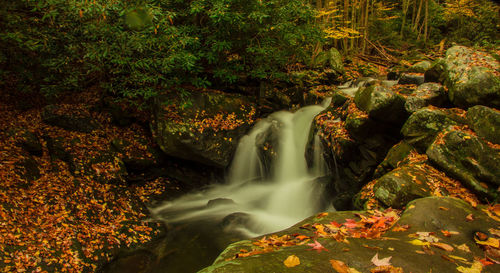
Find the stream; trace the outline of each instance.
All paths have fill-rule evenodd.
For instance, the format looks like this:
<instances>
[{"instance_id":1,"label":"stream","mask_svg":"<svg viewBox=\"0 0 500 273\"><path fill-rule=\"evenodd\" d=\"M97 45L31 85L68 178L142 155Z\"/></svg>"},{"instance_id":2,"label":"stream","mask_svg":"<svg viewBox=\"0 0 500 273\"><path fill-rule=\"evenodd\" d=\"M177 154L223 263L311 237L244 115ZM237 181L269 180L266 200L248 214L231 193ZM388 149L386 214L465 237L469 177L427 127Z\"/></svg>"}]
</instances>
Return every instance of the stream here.
<instances>
[{"instance_id":1,"label":"stream","mask_svg":"<svg viewBox=\"0 0 500 273\"><path fill-rule=\"evenodd\" d=\"M328 170L322 156L322 148L318 136L312 140L314 153L311 164L307 163L305 154L310 140L310 129L313 119L330 104L331 99L327 98L321 105L306 106L295 112L279 111L258 122L247 135L241 138L234 156L225 184L214 185L207 190L188 194L172 201L166 202L151 209L153 216L164 221L173 228L168 233L167 243L169 251L160 262L158 272L195 272L211 264L221 251L229 244L240 240L278 231L289 227L320 210L330 209L322 199L324 186L320 183L315 183L318 178L328 175ZM263 155L262 142L267 139L276 144L276 151Z\"/></svg>"}]
</instances>

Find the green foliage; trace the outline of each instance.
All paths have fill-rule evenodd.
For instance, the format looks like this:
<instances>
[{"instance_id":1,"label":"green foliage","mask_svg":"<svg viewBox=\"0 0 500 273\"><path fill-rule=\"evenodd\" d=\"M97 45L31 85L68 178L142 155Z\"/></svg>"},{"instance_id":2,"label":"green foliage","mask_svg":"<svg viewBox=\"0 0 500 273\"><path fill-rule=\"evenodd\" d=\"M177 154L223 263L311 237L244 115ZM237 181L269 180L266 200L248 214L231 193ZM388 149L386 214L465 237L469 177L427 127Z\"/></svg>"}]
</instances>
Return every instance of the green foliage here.
<instances>
[{"instance_id":1,"label":"green foliage","mask_svg":"<svg viewBox=\"0 0 500 273\"><path fill-rule=\"evenodd\" d=\"M222 86L236 82L239 78L270 79L281 78L288 64L307 58L307 47L320 38L320 33L312 25L314 14L312 9L299 0L194 0L190 1L174 0L113 1L103 0L88 1L68 0L28 0L24 1L10 1L0 7L1 24L0 45L0 85L10 85L18 90L34 91L49 95L56 95L61 92L81 90L98 83L105 91L121 97L147 99L155 96L162 90L189 85L204 87L214 84Z\"/></svg>"}]
</instances>

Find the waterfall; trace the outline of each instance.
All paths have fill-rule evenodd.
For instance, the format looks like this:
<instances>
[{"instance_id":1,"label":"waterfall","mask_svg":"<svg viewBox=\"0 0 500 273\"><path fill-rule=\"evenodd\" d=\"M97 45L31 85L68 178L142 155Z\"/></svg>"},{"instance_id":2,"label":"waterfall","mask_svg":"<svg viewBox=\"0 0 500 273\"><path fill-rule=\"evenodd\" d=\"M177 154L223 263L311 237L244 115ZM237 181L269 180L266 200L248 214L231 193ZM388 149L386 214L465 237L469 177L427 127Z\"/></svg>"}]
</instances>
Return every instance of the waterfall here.
<instances>
[{"instance_id":1,"label":"waterfall","mask_svg":"<svg viewBox=\"0 0 500 273\"><path fill-rule=\"evenodd\" d=\"M284 229L315 213L320 209L320 197L323 187L314 181L316 177L326 175L326 166L322 157L322 148L318 135L313 138L314 157L312 168L308 168L305 155L309 140L311 124L314 118L330 104L331 99L326 99L322 105L306 106L293 113L285 111L279 111L258 122L248 134L240 139L237 149L230 168L226 184L216 185L206 191L186 195L176 200L163 204L151 210L154 215L168 222L174 222L203 221L209 219L216 221L229 222L228 217L246 216L244 221L240 219L233 227L246 236L251 237ZM270 162L263 159L261 143L265 137L269 137L276 145L275 155Z\"/></svg>"}]
</instances>

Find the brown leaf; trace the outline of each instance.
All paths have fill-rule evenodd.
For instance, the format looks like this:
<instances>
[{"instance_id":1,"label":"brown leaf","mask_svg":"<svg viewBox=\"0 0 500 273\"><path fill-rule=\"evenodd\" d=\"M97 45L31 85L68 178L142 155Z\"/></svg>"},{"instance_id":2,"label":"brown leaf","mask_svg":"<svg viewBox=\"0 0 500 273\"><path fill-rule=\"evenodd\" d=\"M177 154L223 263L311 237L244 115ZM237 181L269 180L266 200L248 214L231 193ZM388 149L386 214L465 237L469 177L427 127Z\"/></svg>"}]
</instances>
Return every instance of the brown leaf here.
<instances>
[{"instance_id":1,"label":"brown leaf","mask_svg":"<svg viewBox=\"0 0 500 273\"><path fill-rule=\"evenodd\" d=\"M391 265L388 265L384 266L379 266L370 270L371 273L402 273L404 272L402 268L400 267L395 267Z\"/></svg>"},{"instance_id":2,"label":"brown leaf","mask_svg":"<svg viewBox=\"0 0 500 273\"><path fill-rule=\"evenodd\" d=\"M434 242L436 243L431 243L432 246L442 249L446 251L452 251L455 249L452 246L444 243Z\"/></svg>"},{"instance_id":3,"label":"brown leaf","mask_svg":"<svg viewBox=\"0 0 500 273\"><path fill-rule=\"evenodd\" d=\"M466 220L467 222L474 221L474 217L473 214L470 214L466 216Z\"/></svg>"}]
</instances>

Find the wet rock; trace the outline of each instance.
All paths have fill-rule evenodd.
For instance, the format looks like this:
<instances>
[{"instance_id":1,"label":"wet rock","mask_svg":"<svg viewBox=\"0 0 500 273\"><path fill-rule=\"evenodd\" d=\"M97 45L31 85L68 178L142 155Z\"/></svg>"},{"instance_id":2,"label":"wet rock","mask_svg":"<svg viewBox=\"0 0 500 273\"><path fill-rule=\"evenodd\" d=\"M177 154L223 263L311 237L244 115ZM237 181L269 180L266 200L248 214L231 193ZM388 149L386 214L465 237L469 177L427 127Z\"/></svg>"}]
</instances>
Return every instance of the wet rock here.
<instances>
[{"instance_id":1,"label":"wet rock","mask_svg":"<svg viewBox=\"0 0 500 273\"><path fill-rule=\"evenodd\" d=\"M426 154L433 163L444 171L460 180L462 183L482 196L495 200L498 198L498 194L497 189L500 185L500 168L498 168L498 162L500 162L500 149L490 146L479 138L474 133L454 129L450 129L442 132L427 150Z\"/></svg>"},{"instance_id":2,"label":"wet rock","mask_svg":"<svg viewBox=\"0 0 500 273\"><path fill-rule=\"evenodd\" d=\"M342 56L340 52L335 48L332 47L328 52L328 62L330 66L333 70L339 74L343 74L344 72L344 68Z\"/></svg>"},{"instance_id":3,"label":"wet rock","mask_svg":"<svg viewBox=\"0 0 500 273\"><path fill-rule=\"evenodd\" d=\"M236 204L232 199L226 198L216 198L218 199L213 199L208 201L206 207L208 208L212 208L218 206L236 205Z\"/></svg>"},{"instance_id":4,"label":"wet rock","mask_svg":"<svg viewBox=\"0 0 500 273\"><path fill-rule=\"evenodd\" d=\"M424 83L424 76L423 74L411 73L413 74L407 73L403 73L400 78L398 82L398 84L402 84L400 85L406 84L410 84L419 85Z\"/></svg>"},{"instance_id":5,"label":"wet rock","mask_svg":"<svg viewBox=\"0 0 500 273\"><path fill-rule=\"evenodd\" d=\"M442 130L451 126L462 124L466 124L466 119L459 115L460 110L446 109L441 109L426 107L428 108L423 108L413 113L408 119L402 127L401 132L404 137L406 142L417 148L420 152L424 153L429 145L433 142L437 134L442 131Z\"/></svg>"},{"instance_id":6,"label":"wet rock","mask_svg":"<svg viewBox=\"0 0 500 273\"><path fill-rule=\"evenodd\" d=\"M360 109L368 113L368 116L376 120L388 123L402 123L406 118L406 114L404 107L405 99L400 95L393 92L389 89L380 85L372 85L367 87L361 88L356 92L355 99L356 106Z\"/></svg>"},{"instance_id":7,"label":"wet rock","mask_svg":"<svg viewBox=\"0 0 500 273\"><path fill-rule=\"evenodd\" d=\"M121 157L128 171L139 172L147 170L156 167L160 166L164 159L161 151L154 147L148 142L146 138L142 137L138 137L133 141L136 143L131 143L125 140L121 139L115 139L110 142L111 150L117 153Z\"/></svg>"},{"instance_id":8,"label":"wet rock","mask_svg":"<svg viewBox=\"0 0 500 273\"><path fill-rule=\"evenodd\" d=\"M435 83L425 83L417 87L417 89L407 96L405 104L405 108L407 112L412 113L416 111L429 105L440 106L444 104L448 100L447 95L444 88L441 84Z\"/></svg>"},{"instance_id":9,"label":"wet rock","mask_svg":"<svg viewBox=\"0 0 500 273\"><path fill-rule=\"evenodd\" d=\"M477 105L479 106L470 107L467 111L467 118L471 127L479 136L484 138L489 141L496 144L500 144L500 111L495 109L484 106Z\"/></svg>"},{"instance_id":10,"label":"wet rock","mask_svg":"<svg viewBox=\"0 0 500 273\"><path fill-rule=\"evenodd\" d=\"M364 238L348 238L348 243L329 238L319 238L315 239L329 251L311 251L311 247L303 245L296 245L284 247L278 247L276 250L246 257L235 258L241 249L249 250L257 248L253 243L258 239L240 241L229 245L219 256L212 265L199 272L205 273L276 272L332 272L331 260L341 261L360 272L370 272L375 267L371 261L377 252L379 258L392 257L390 263L395 267L400 267L406 272L457 272L457 266L441 257L452 254L458 255L470 263L474 262L474 257L481 257L485 254L475 242L472 235L477 231L485 231L491 228L496 228L497 222L482 211L483 207L475 209L463 201L455 198L428 197L415 200L409 203L406 209L393 227L408 225L407 231L398 231L391 229L384 233L382 237L394 239L388 240L376 240ZM345 223L347 218L359 221L357 213L365 214L364 212L350 211L341 212L330 212L320 218L313 216L283 231L267 235L266 237L299 234L316 238L315 229L305 229L300 227L314 224ZM454 247L453 252L447 252L436 247L429 247L436 255L419 254L423 246L409 243L413 238L408 236L418 232L429 232L435 234L440 242ZM300 264L292 268L288 268L282 263L291 255L296 255L300 260ZM441 230L456 231L459 233L449 237L441 236ZM494 272L499 268L494 265L484 267L483 272ZM475 221L464 221L470 213L474 213ZM465 244L469 251L462 251L456 247ZM441 207L446 209L437 209Z\"/></svg>"},{"instance_id":11,"label":"wet rock","mask_svg":"<svg viewBox=\"0 0 500 273\"><path fill-rule=\"evenodd\" d=\"M62 128L66 130L87 133L89 133L98 128L98 124L94 120L87 112L80 109L73 109L66 105L49 105L44 107L41 116L44 123Z\"/></svg>"},{"instance_id":12,"label":"wet rock","mask_svg":"<svg viewBox=\"0 0 500 273\"><path fill-rule=\"evenodd\" d=\"M467 107L477 105L482 105L500 108L500 78L496 72L500 67L499 62L489 54L473 50L469 48L461 46L454 46L446 51L446 55L444 61L446 69L445 76L445 81L448 88L450 101L457 106L462 107Z\"/></svg>"},{"instance_id":13,"label":"wet rock","mask_svg":"<svg viewBox=\"0 0 500 273\"><path fill-rule=\"evenodd\" d=\"M224 230L228 230L240 227L246 227L250 225L252 221L252 218L250 214L241 212L236 212L230 214L223 218L222 222L221 220L221 225Z\"/></svg>"}]
</instances>

